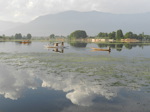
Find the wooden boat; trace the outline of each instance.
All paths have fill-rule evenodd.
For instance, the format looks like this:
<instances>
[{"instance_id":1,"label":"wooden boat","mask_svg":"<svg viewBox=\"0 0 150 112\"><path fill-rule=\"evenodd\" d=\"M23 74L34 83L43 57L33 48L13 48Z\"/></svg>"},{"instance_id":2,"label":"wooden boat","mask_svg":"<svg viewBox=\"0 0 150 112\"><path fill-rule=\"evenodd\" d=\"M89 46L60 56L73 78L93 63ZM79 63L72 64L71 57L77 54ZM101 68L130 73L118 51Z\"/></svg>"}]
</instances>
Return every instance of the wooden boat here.
<instances>
[{"instance_id":1,"label":"wooden boat","mask_svg":"<svg viewBox=\"0 0 150 112\"><path fill-rule=\"evenodd\" d=\"M29 40L22 40L24 41L20 41L20 43L25 44L31 43L31 41Z\"/></svg>"},{"instance_id":2,"label":"wooden boat","mask_svg":"<svg viewBox=\"0 0 150 112\"><path fill-rule=\"evenodd\" d=\"M96 48L90 48L94 50L92 51L109 51L110 52L111 51L110 46L108 49L104 49Z\"/></svg>"}]
</instances>

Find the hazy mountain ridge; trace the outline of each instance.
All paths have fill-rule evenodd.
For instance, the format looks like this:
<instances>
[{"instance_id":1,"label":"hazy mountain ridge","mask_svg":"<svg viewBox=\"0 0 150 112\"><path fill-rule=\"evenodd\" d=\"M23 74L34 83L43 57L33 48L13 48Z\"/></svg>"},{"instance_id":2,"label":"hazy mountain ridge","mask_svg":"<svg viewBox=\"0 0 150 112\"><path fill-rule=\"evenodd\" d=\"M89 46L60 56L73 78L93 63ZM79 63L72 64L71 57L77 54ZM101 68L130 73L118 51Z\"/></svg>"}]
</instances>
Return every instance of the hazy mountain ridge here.
<instances>
[{"instance_id":1,"label":"hazy mountain ridge","mask_svg":"<svg viewBox=\"0 0 150 112\"><path fill-rule=\"evenodd\" d=\"M100 32L110 32L115 31L119 29L122 29L124 33L129 31L133 31L135 33L140 33L145 32L145 34L150 34L149 30L150 24L149 19L150 21L150 13L134 14L116 14L106 13L94 11L87 12L69 11L65 11L67 12L63 12L55 14L51 14L43 16L41 16L32 21L28 23L13 29L5 31L4 34L10 35L14 35L16 33L21 33L25 35L28 33L30 33L35 36L48 36L53 33L53 34L58 35L68 35L72 32L76 30L84 30L86 31L88 35L96 35Z\"/></svg>"}]
</instances>

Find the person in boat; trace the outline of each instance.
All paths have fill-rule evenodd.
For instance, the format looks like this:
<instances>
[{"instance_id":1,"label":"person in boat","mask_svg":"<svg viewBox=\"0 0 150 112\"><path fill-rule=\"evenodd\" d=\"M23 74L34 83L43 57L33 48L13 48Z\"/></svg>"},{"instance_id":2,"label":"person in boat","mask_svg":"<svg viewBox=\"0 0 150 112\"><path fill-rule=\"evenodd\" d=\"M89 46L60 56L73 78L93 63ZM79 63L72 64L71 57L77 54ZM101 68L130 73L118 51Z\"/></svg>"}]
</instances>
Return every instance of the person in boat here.
<instances>
[{"instance_id":1,"label":"person in boat","mask_svg":"<svg viewBox=\"0 0 150 112\"><path fill-rule=\"evenodd\" d=\"M64 42L62 42L61 44L62 48L64 46Z\"/></svg>"},{"instance_id":2,"label":"person in boat","mask_svg":"<svg viewBox=\"0 0 150 112\"><path fill-rule=\"evenodd\" d=\"M59 43L55 43L54 46L55 47L57 47Z\"/></svg>"},{"instance_id":3,"label":"person in boat","mask_svg":"<svg viewBox=\"0 0 150 112\"><path fill-rule=\"evenodd\" d=\"M54 47L60 46L58 45L61 44L60 47L63 47L64 46L64 42L60 42L62 43L56 43L55 42Z\"/></svg>"}]
</instances>

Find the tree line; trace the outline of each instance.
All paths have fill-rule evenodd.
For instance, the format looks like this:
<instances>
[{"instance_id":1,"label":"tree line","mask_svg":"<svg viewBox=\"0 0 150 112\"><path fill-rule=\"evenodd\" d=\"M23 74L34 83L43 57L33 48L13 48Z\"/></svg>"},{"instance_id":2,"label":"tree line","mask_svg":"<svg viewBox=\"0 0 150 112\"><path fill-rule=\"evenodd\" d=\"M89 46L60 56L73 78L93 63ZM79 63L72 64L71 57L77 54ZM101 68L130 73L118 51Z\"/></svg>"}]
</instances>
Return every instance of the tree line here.
<instances>
[{"instance_id":1,"label":"tree line","mask_svg":"<svg viewBox=\"0 0 150 112\"><path fill-rule=\"evenodd\" d=\"M150 35L145 35L144 33L138 34L134 34L134 33L130 31L124 34L123 33L123 32L120 28L119 30L108 33L106 32L102 32L98 33L98 35L90 37L87 35L86 31L82 30L77 30L71 33L68 37L68 39L80 39L91 38L95 38L108 39L112 39L117 40L130 38L131 39L145 40L150 41ZM21 33L16 33L15 36L13 36L9 37L4 35L0 36L0 39L4 39L3 40L7 38L10 39L31 39L32 37L32 36L29 32L25 37L24 35L23 37ZM66 38L63 36L57 36L53 34L52 33L49 37L49 39L62 38Z\"/></svg>"},{"instance_id":2,"label":"tree line","mask_svg":"<svg viewBox=\"0 0 150 112\"><path fill-rule=\"evenodd\" d=\"M120 28L119 30L108 33L104 32L100 32L97 36L91 38L97 38L108 39L112 39L117 40L131 38L129 39L133 39L144 40L142 39L146 40L150 40L150 35L144 35L144 33L137 35L139 34L135 34L132 32L131 31L124 34L123 33L123 32ZM77 30L73 32L67 37L70 39L74 39L87 38L88 37L85 31L81 30Z\"/></svg>"},{"instance_id":3,"label":"tree line","mask_svg":"<svg viewBox=\"0 0 150 112\"><path fill-rule=\"evenodd\" d=\"M134 34L134 33L130 31L124 34L123 33L121 29L119 31L118 29L115 33L114 31L109 33L100 32L97 36L97 38L104 38L113 39L117 40L130 38L131 39L136 39L140 40L145 39L150 39L150 35L144 35L144 33L137 35L139 34Z\"/></svg>"},{"instance_id":4,"label":"tree line","mask_svg":"<svg viewBox=\"0 0 150 112\"><path fill-rule=\"evenodd\" d=\"M0 36L0 39L5 39L3 40L8 39L31 39L32 37L32 36L29 32L26 36L22 36L22 34L20 33L16 33L15 36L10 36L12 37L6 36L4 35Z\"/></svg>"},{"instance_id":5,"label":"tree line","mask_svg":"<svg viewBox=\"0 0 150 112\"><path fill-rule=\"evenodd\" d=\"M23 35L20 33L16 33L15 35L15 39L31 39L32 37L32 35L30 33L25 36L21 36Z\"/></svg>"}]
</instances>

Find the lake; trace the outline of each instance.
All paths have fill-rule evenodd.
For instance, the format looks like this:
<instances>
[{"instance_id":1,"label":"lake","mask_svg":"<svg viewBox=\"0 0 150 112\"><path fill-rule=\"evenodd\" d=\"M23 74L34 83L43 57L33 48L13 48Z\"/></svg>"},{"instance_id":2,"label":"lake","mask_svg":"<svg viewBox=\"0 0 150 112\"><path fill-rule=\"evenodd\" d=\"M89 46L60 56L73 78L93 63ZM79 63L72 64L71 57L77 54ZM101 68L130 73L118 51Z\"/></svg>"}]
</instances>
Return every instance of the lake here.
<instances>
[{"instance_id":1,"label":"lake","mask_svg":"<svg viewBox=\"0 0 150 112\"><path fill-rule=\"evenodd\" d=\"M63 49L50 49L44 48L44 45L48 44L48 42L33 42L30 44L21 44L17 42L0 42L0 108L0 112L101 112L149 112L150 110L150 44L132 43L125 43L109 44L101 43L97 44L93 43L81 43L77 42L71 43L63 43L66 47ZM111 52L105 51L94 51L90 48L101 48L106 49L109 45L111 49Z\"/></svg>"}]
</instances>

